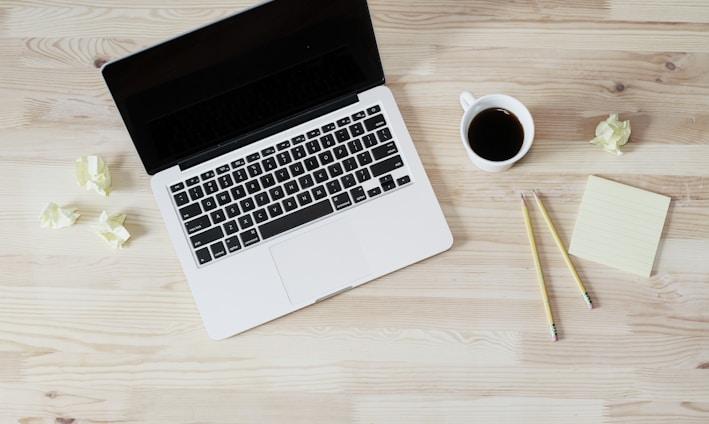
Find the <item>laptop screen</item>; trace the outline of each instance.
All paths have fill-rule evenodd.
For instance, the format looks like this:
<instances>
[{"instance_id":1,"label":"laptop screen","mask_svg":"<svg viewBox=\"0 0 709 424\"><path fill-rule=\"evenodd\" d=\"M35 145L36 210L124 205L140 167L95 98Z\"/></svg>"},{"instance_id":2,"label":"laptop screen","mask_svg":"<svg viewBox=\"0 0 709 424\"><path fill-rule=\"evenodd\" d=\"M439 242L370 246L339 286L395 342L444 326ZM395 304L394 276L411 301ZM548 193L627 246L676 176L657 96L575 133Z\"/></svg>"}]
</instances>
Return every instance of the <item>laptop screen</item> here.
<instances>
[{"instance_id":1,"label":"laptop screen","mask_svg":"<svg viewBox=\"0 0 709 424\"><path fill-rule=\"evenodd\" d=\"M384 77L366 0L273 0L105 65L102 73L147 172L151 174L172 166L201 152L227 147L236 148L251 141L249 134L269 135L266 129L325 103L337 100L383 83Z\"/></svg>"}]
</instances>

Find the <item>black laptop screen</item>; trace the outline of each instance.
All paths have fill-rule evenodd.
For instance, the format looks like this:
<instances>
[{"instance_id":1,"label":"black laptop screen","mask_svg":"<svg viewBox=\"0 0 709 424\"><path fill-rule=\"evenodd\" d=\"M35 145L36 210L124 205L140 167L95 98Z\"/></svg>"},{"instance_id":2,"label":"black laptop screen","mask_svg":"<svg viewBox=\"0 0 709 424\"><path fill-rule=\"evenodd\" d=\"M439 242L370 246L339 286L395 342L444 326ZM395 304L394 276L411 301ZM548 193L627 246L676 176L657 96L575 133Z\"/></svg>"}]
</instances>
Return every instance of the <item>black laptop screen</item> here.
<instances>
[{"instance_id":1,"label":"black laptop screen","mask_svg":"<svg viewBox=\"0 0 709 424\"><path fill-rule=\"evenodd\" d=\"M274 0L110 63L104 67L102 73L147 171L151 174L174 165L196 154L228 144L236 147L245 137L328 102L348 96L383 83L384 78L366 0Z\"/></svg>"}]
</instances>

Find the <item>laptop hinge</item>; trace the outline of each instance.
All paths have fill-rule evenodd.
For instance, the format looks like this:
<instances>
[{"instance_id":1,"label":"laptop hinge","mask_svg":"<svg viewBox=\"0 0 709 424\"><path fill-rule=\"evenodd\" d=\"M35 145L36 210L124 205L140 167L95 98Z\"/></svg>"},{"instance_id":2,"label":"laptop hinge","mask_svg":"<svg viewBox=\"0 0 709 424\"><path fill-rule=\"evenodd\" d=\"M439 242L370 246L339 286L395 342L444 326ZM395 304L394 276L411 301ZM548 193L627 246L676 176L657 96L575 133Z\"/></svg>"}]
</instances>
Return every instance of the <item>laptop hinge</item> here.
<instances>
[{"instance_id":1,"label":"laptop hinge","mask_svg":"<svg viewBox=\"0 0 709 424\"><path fill-rule=\"evenodd\" d=\"M358 98L357 94L352 94L336 99L316 107L307 110L295 116L283 120L216 146L206 151L201 152L186 159L178 163L179 167L183 171L234 150L245 146L298 125L309 121L326 114L357 102Z\"/></svg>"}]
</instances>

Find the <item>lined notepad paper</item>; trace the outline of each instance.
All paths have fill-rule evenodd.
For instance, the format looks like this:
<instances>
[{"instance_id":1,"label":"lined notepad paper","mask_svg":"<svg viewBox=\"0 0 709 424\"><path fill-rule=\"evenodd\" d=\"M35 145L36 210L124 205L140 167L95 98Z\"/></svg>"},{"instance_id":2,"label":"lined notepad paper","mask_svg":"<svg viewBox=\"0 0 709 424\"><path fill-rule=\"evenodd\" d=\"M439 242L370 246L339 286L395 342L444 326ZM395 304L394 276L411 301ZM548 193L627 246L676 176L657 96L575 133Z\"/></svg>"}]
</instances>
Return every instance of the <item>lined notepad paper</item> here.
<instances>
[{"instance_id":1,"label":"lined notepad paper","mask_svg":"<svg viewBox=\"0 0 709 424\"><path fill-rule=\"evenodd\" d=\"M590 175L588 180L570 245L569 253L579 257L644 276L650 276L670 202L669 197Z\"/></svg>"}]
</instances>

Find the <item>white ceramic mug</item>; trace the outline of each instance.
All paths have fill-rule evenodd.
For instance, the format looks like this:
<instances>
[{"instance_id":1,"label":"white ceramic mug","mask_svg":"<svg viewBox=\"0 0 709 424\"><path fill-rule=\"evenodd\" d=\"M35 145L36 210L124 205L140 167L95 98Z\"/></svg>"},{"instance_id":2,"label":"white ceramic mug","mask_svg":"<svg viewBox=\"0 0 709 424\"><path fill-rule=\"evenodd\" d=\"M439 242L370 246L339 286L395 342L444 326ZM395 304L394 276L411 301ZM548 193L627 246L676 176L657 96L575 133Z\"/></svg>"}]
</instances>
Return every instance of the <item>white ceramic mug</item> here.
<instances>
[{"instance_id":1,"label":"white ceramic mug","mask_svg":"<svg viewBox=\"0 0 709 424\"><path fill-rule=\"evenodd\" d=\"M476 99L471 92L463 92L460 96L460 103L464 111L460 127L461 140L473 164L481 170L489 172L500 172L508 169L528 152L532 145L534 137L534 124L531 114L523 104L515 98L501 94L490 94ZM502 109L509 112L515 116L523 129L523 138L520 149L510 158L503 160L492 160L484 158L474 151L468 138L469 128L475 117L489 109ZM492 138L484 141L486 143L495 142Z\"/></svg>"}]
</instances>

